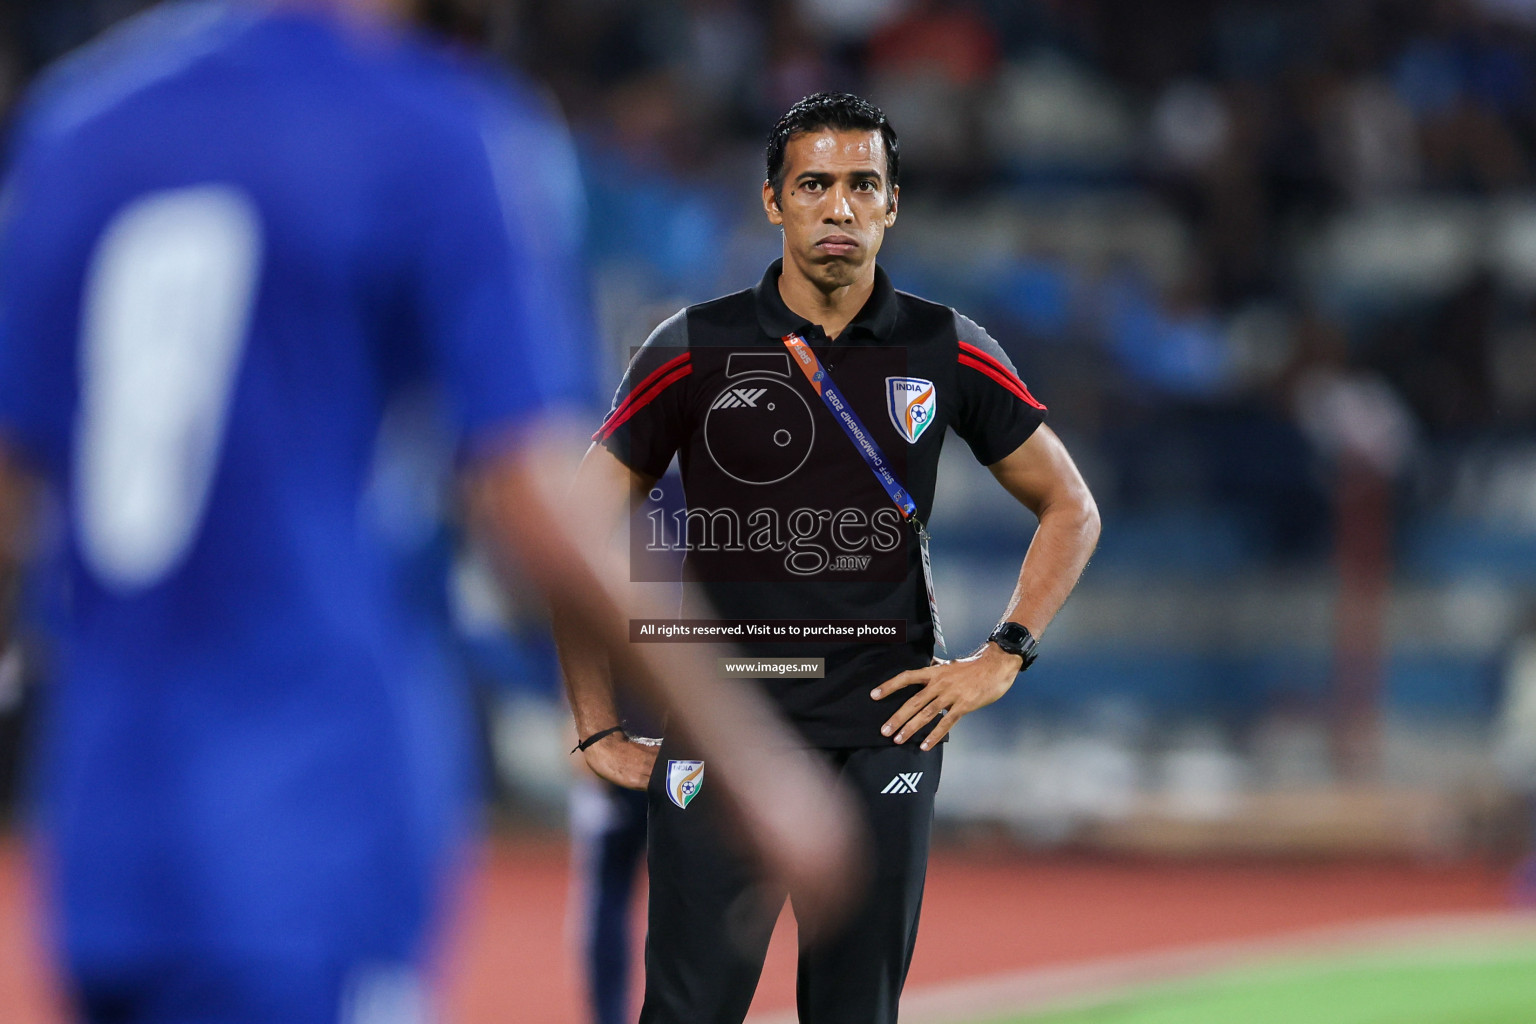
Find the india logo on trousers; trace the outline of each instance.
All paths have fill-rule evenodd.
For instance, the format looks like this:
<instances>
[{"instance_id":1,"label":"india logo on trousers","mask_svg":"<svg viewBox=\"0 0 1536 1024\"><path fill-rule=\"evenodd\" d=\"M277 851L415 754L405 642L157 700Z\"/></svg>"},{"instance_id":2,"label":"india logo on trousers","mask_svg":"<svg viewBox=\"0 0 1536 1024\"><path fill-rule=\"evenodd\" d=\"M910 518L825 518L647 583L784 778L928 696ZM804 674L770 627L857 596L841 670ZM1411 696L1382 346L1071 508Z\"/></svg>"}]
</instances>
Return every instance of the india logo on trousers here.
<instances>
[{"instance_id":1,"label":"india logo on trousers","mask_svg":"<svg viewBox=\"0 0 1536 1024\"><path fill-rule=\"evenodd\" d=\"M675 805L684 810L702 788L704 762L700 760L668 760L666 783L668 796Z\"/></svg>"}]
</instances>

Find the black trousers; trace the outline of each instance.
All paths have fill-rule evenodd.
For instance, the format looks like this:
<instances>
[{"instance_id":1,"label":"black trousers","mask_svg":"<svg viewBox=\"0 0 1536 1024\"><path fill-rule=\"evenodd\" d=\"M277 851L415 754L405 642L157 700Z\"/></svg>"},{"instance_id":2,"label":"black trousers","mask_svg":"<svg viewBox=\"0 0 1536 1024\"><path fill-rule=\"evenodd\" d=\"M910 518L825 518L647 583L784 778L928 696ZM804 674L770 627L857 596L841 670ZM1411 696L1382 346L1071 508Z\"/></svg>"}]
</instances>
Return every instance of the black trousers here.
<instances>
[{"instance_id":1,"label":"black trousers","mask_svg":"<svg viewBox=\"0 0 1536 1024\"><path fill-rule=\"evenodd\" d=\"M661 748L649 789L649 922L645 953L646 985L640 1024L739 1024L745 1018L759 979L772 930L785 894L765 888L722 836L721 807L708 786L707 765L697 793L689 799L685 780L695 769L669 739ZM934 800L941 773L943 744L926 753L911 745L824 752L839 775L860 798L870 828L875 862L863 903L840 933L808 948L802 940L798 961L797 1002L801 1024L896 1024L898 1003L915 944L929 851Z\"/></svg>"}]
</instances>

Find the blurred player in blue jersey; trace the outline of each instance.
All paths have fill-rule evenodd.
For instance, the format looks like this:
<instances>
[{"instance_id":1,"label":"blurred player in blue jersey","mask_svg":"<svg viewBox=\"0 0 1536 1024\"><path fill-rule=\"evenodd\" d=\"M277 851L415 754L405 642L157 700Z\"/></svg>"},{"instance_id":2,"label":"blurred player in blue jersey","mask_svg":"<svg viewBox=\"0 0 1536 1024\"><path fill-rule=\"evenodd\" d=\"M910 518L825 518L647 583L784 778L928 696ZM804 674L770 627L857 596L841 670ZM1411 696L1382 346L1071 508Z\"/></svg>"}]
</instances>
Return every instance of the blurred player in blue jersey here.
<instances>
[{"instance_id":1,"label":"blurred player in blue jersey","mask_svg":"<svg viewBox=\"0 0 1536 1024\"><path fill-rule=\"evenodd\" d=\"M547 256L546 189L575 186L552 175L538 142L554 129L524 97L491 89L486 74L417 37L404 0L165 4L55 69L24 105L0 211L0 574L19 561L34 480L59 499L60 675L40 737L36 784L44 868L65 967L81 1013L92 1022L412 1022L423 1012L417 973L441 888L470 820L466 711L412 605L391 587L387 557L358 512L383 408L402 388L435 381L482 519L566 616L671 704L674 719L708 745L755 743L764 759L716 775L769 867L832 906L850 849L835 794L807 783L808 763L766 760L781 736L735 688L712 688L684 649L626 647L618 585L583 532L581 496L560 508L556 464L539 439L551 389L538 369L569 328Z\"/></svg>"}]
</instances>

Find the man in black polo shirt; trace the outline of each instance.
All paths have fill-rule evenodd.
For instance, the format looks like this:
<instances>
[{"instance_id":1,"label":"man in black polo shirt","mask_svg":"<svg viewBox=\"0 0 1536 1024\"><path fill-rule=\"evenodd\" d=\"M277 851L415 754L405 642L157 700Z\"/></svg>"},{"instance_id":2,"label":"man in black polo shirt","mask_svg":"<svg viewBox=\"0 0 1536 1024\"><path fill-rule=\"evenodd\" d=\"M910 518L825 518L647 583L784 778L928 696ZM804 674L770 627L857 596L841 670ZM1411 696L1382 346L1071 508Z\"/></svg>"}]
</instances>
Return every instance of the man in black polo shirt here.
<instances>
[{"instance_id":1,"label":"man in black polo shirt","mask_svg":"<svg viewBox=\"0 0 1536 1024\"><path fill-rule=\"evenodd\" d=\"M816 94L794 105L770 136L763 200L767 217L783 229L784 252L754 288L685 309L662 324L637 354L581 470L616 496L648 494L677 454L688 504L685 541L660 512L647 525L650 547L684 544L689 575L720 620L892 620L905 627L895 643L835 637L741 642L745 655L824 659L824 678L764 678L763 684L810 746L819 747L863 802L875 849L869 894L851 927L802 948L798 988L800 1019L811 1024L893 1023L915 940L944 735L966 714L998 699L1033 659L1035 643L1074 586L1098 538L1098 514L1085 484L1004 352L981 328L952 309L895 291L874 258L897 215L899 152L895 133L879 110L853 95ZM583 749L595 772L622 785L650 788L650 888L643 1022L739 1023L749 1007L781 896L765 898L752 870L719 837L718 815L696 754L670 738L657 750L613 731ZM922 526L933 504L938 458L947 427L955 430L1008 491L1040 518L1014 593L990 642L970 657L934 661L937 629ZM579 638L556 626L579 735L595 737L618 724L605 667L578 650ZM1000 537L1000 554L1016 549Z\"/></svg>"}]
</instances>

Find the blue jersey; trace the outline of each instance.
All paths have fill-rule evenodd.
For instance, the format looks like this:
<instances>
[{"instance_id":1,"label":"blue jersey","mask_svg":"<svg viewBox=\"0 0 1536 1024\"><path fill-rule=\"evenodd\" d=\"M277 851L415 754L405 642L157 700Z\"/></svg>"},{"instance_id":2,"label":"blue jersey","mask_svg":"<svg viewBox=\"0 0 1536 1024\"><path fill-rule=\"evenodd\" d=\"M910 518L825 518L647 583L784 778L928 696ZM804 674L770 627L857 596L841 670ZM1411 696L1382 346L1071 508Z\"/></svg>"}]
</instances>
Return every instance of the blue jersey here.
<instances>
[{"instance_id":1,"label":"blue jersey","mask_svg":"<svg viewBox=\"0 0 1536 1024\"><path fill-rule=\"evenodd\" d=\"M340 14L196 2L164 6L78 56L44 80L24 109L0 216L0 439L29 459L61 497L65 588L59 677L42 745L40 813L57 868L64 934L77 967L253 948L318 963L321 950L358 947L379 961L410 957L430 906L431 879L462 819L468 729L410 606L389 585L388 556L360 510L383 409L400 392L432 381L463 453L483 455L511 442L561 387L544 368L580 327L571 317L569 224L548 219L552 189L578 187L558 170L567 143L536 103L396 30L346 23Z\"/></svg>"}]
</instances>

